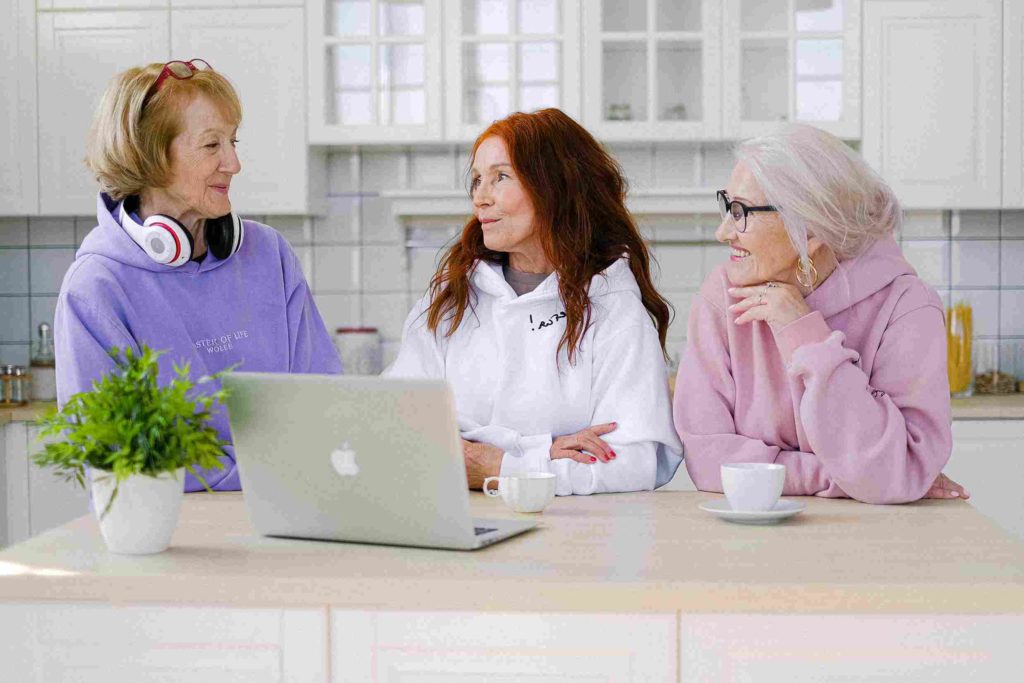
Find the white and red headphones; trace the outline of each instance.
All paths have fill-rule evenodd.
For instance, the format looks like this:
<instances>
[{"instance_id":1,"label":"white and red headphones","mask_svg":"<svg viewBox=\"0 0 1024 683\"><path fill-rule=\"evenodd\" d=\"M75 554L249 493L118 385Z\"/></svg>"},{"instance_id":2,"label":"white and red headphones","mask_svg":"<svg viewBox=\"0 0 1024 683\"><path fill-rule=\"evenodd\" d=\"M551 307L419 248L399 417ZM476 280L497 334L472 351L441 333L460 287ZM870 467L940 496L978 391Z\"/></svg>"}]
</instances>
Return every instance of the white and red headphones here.
<instances>
[{"instance_id":1,"label":"white and red headphones","mask_svg":"<svg viewBox=\"0 0 1024 683\"><path fill-rule=\"evenodd\" d=\"M168 216L156 214L149 216L141 226L130 214L137 208L138 197L128 197L120 205L120 223L129 235L146 253L155 262L173 267L178 267L190 261L194 250L193 238L187 229L177 220ZM236 253L241 247L244 237L244 227L240 218L233 212L221 217L205 220L204 235L209 251L222 260Z\"/></svg>"}]
</instances>

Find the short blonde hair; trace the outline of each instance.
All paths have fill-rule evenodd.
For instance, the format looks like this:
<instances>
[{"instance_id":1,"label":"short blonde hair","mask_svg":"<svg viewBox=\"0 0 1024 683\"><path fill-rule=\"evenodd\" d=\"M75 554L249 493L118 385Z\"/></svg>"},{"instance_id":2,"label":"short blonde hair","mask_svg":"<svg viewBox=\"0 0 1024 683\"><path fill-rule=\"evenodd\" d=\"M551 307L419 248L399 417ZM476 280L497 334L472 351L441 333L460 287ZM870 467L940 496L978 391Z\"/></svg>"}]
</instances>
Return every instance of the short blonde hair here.
<instances>
[{"instance_id":1,"label":"short blonde hair","mask_svg":"<svg viewBox=\"0 0 1024 683\"><path fill-rule=\"evenodd\" d=\"M807 239L812 236L829 246L840 260L856 257L878 240L897 231L902 223L902 208L890 187L860 156L835 136L809 125L791 124L777 133L742 141L736 149L736 158L750 169L765 194L768 203L777 207L789 236L803 263L807 264Z\"/></svg>"},{"instance_id":2,"label":"short blonde hair","mask_svg":"<svg viewBox=\"0 0 1024 683\"><path fill-rule=\"evenodd\" d=\"M170 182L171 172L170 148L172 142L182 130L181 114L198 95L206 96L220 109L225 118L236 126L241 123L241 105L235 89L224 76L212 70L198 71L189 79L166 78L157 91L147 98L149 92L163 70L164 63L154 63L143 67L131 68L115 76L107 88L94 115L87 146L86 165L95 177L102 190L116 200L140 193L143 189L164 187Z\"/></svg>"}]
</instances>

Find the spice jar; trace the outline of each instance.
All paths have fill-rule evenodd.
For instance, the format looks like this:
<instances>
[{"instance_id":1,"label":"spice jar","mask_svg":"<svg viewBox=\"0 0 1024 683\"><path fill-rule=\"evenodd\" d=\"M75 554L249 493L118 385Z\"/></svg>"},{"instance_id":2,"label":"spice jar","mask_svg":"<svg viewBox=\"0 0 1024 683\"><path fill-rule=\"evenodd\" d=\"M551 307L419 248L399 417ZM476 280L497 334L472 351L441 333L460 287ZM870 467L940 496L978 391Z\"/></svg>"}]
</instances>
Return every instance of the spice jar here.
<instances>
[{"instance_id":1,"label":"spice jar","mask_svg":"<svg viewBox=\"0 0 1024 683\"><path fill-rule=\"evenodd\" d=\"M3 369L0 379L3 385L3 403L10 405L20 405L29 403L31 374L23 367L19 366L7 365Z\"/></svg>"},{"instance_id":2,"label":"spice jar","mask_svg":"<svg viewBox=\"0 0 1024 683\"><path fill-rule=\"evenodd\" d=\"M336 330L336 344L342 361L343 373L347 375L379 375L382 370L382 354L379 334L377 328L371 327L343 327Z\"/></svg>"}]
</instances>

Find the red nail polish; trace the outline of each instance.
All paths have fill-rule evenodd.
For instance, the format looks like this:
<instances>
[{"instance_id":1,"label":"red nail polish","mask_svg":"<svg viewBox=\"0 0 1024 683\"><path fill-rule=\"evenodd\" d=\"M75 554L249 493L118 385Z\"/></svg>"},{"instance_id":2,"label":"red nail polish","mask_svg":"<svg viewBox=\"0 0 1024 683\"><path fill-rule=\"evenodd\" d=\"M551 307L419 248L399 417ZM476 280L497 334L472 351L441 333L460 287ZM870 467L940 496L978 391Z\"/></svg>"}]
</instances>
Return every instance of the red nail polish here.
<instances>
[{"instance_id":1,"label":"red nail polish","mask_svg":"<svg viewBox=\"0 0 1024 683\"><path fill-rule=\"evenodd\" d=\"M592 462L596 462L596 457L592 456L590 458L591 463Z\"/></svg>"},{"instance_id":2,"label":"red nail polish","mask_svg":"<svg viewBox=\"0 0 1024 683\"><path fill-rule=\"evenodd\" d=\"M611 451L610 453L610 457L613 459L617 457L614 451Z\"/></svg>"}]
</instances>

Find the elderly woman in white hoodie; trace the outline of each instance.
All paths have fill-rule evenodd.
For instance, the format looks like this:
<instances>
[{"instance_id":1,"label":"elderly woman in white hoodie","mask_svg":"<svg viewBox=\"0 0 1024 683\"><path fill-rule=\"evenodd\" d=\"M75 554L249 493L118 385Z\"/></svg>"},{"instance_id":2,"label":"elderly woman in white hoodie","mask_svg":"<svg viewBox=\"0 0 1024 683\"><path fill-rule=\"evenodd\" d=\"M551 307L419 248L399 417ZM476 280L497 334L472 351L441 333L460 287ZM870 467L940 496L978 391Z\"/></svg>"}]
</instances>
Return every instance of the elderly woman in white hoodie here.
<instances>
[{"instance_id":1,"label":"elderly woman in white hoodie","mask_svg":"<svg viewBox=\"0 0 1024 683\"><path fill-rule=\"evenodd\" d=\"M669 482L682 460L682 447L673 426L663 355L670 308L652 285L649 252L624 204L626 185L618 165L586 130L556 108L528 114L517 113L492 124L476 140L472 152L471 189L474 211L459 240L445 254L426 294L407 318L400 352L388 376L445 378L454 390L469 486L479 489L487 476L550 472L557 476L557 495L650 490Z\"/></svg>"}]
</instances>

